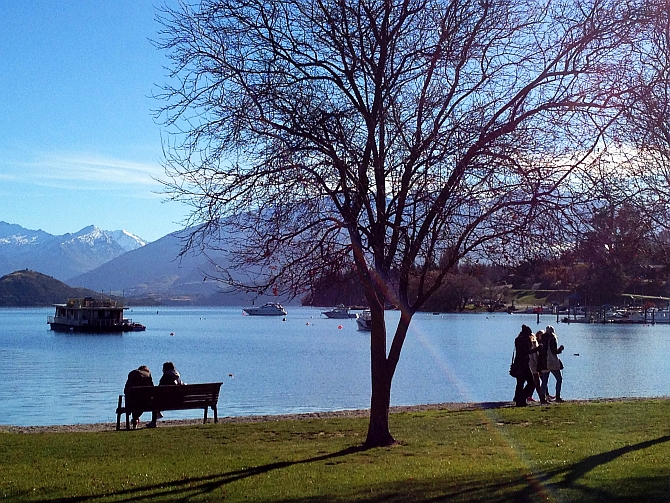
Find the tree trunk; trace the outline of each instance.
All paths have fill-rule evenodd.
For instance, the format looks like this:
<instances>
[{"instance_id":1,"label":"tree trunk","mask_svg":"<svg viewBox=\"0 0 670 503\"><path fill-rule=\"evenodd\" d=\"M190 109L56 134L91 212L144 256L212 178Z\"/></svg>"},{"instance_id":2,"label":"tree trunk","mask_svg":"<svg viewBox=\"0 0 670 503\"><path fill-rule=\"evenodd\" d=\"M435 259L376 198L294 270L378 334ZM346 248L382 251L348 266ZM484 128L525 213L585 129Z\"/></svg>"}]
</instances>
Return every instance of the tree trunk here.
<instances>
[{"instance_id":1,"label":"tree trunk","mask_svg":"<svg viewBox=\"0 0 670 503\"><path fill-rule=\"evenodd\" d=\"M367 448L387 446L394 444L395 440L391 434L389 428L389 417L390 395L391 386L389 382L376 382L373 376L372 398L371 403L370 416L367 437L364 446Z\"/></svg>"},{"instance_id":2,"label":"tree trunk","mask_svg":"<svg viewBox=\"0 0 670 503\"><path fill-rule=\"evenodd\" d=\"M372 322L371 339L371 371L372 391L369 426L366 440L364 446L368 448L392 445L396 441L390 433L388 419L389 415L390 397L392 376L386 354L386 328L384 320L384 310L381 303L371 307Z\"/></svg>"}]
</instances>

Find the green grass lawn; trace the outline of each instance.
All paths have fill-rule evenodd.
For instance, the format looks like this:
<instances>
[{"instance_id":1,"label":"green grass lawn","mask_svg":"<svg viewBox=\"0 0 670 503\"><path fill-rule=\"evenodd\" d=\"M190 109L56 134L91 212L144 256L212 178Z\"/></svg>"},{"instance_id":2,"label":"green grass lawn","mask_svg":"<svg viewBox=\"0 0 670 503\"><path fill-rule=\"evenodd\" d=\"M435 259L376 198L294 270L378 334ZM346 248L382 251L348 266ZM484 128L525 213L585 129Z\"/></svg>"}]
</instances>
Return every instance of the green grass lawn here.
<instances>
[{"instance_id":1,"label":"green grass lawn","mask_svg":"<svg viewBox=\"0 0 670 503\"><path fill-rule=\"evenodd\" d=\"M161 501L400 502L466 502L582 501L587 502L670 501L670 400L647 400L606 403L569 404L467 411L434 411L391 415L391 428L400 445L361 451L367 424L366 419L328 419L173 427L116 432L80 433L0 434L0 501L106 502L111 501Z\"/></svg>"}]
</instances>

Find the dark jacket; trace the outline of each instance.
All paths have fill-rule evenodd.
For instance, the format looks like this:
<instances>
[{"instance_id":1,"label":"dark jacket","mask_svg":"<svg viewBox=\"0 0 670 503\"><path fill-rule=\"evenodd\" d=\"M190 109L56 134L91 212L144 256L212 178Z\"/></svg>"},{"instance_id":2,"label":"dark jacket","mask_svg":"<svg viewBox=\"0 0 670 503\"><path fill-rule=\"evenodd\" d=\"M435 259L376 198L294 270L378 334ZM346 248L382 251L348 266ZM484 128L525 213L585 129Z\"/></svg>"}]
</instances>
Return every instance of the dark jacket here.
<instances>
[{"instance_id":1,"label":"dark jacket","mask_svg":"<svg viewBox=\"0 0 670 503\"><path fill-rule=\"evenodd\" d=\"M175 370L169 370L164 372L159 382L159 385L180 385L184 384L180 378L180 374Z\"/></svg>"},{"instance_id":2,"label":"dark jacket","mask_svg":"<svg viewBox=\"0 0 670 503\"><path fill-rule=\"evenodd\" d=\"M532 335L532 331L524 325L521 331L515 340L515 356L513 364L514 369L516 369L518 375L525 374L527 369L530 373L529 364L529 354L534 352L541 351L543 345L533 348L529 337Z\"/></svg>"},{"instance_id":3,"label":"dark jacket","mask_svg":"<svg viewBox=\"0 0 670 503\"><path fill-rule=\"evenodd\" d=\"M129 387L140 386L154 386L153 380L150 371L143 370L139 369L135 369L130 372L127 379L126 383L124 387L124 394L128 394Z\"/></svg>"},{"instance_id":4,"label":"dark jacket","mask_svg":"<svg viewBox=\"0 0 670 503\"><path fill-rule=\"evenodd\" d=\"M528 335L522 332L516 337L515 342L515 349L516 351L514 360L514 364L520 366L524 365L528 365L530 351L532 350L530 339Z\"/></svg>"}]
</instances>

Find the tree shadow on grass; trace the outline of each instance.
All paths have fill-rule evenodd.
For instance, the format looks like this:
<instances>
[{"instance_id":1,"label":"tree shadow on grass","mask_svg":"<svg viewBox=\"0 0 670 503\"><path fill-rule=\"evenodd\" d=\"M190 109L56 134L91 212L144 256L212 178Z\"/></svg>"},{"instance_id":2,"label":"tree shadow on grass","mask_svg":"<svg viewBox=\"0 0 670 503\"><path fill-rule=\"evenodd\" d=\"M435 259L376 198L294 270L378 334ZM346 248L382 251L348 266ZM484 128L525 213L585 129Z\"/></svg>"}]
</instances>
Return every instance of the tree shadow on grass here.
<instances>
[{"instance_id":1,"label":"tree shadow on grass","mask_svg":"<svg viewBox=\"0 0 670 503\"><path fill-rule=\"evenodd\" d=\"M568 466L547 472L541 477L544 481L559 477L559 482L548 483L547 487L559 489L569 489L581 492L583 496L590 494L592 498L588 501L630 501L630 496L621 496L619 491L615 487L613 491L599 496L599 491L580 482L588 473L621 457L632 452L641 451L650 447L670 441L670 434L661 437L622 447L590 456L580 461ZM664 476L656 484L652 479L646 478L637 480L629 478L618 482L617 487L630 489L633 485L644 486L651 490L656 486L660 486L654 490L656 495L649 495L639 494L635 496L635 501L670 501L670 489L668 485L668 477ZM662 499L657 499L660 495Z\"/></svg>"},{"instance_id":2,"label":"tree shadow on grass","mask_svg":"<svg viewBox=\"0 0 670 503\"><path fill-rule=\"evenodd\" d=\"M400 502L430 503L447 502L501 503L505 502L526 503L554 500L565 500L568 493L571 500L575 499L586 502L619 502L632 501L630 494L621 496L617 490L621 488L639 488L634 501L670 501L667 477L629 478L618 481L617 487L595 488L579 482L591 471L624 455L670 441L670 435L661 437L590 456L570 465L534 474L520 471L498 476L503 480L493 481L480 479L424 481L410 479L406 481L362 487L356 492L345 495L321 494L315 497L284 499L282 503L334 503L354 500L365 503ZM135 501L186 501L207 495L236 481L296 465L327 461L364 451L364 447L354 446L337 452L295 461L284 461L203 477L196 477L101 494L41 500L60 503L82 503L109 500L126 502ZM564 495L558 498L552 497L565 491Z\"/></svg>"},{"instance_id":3,"label":"tree shadow on grass","mask_svg":"<svg viewBox=\"0 0 670 503\"><path fill-rule=\"evenodd\" d=\"M590 456L573 464L544 472L531 473L518 471L514 473L500 474L497 481L474 478L467 480L434 482L430 481L402 482L365 488L372 495L358 494L351 495L358 503L466 503L536 503L550 501L578 501L591 503L670 502L670 481L667 475L654 477L624 477L607 487L592 487L581 481L590 472L617 459L624 455L670 441L670 435L661 437ZM348 500L339 496L319 495L318 497L285 499L273 503L342 503Z\"/></svg>"},{"instance_id":4,"label":"tree shadow on grass","mask_svg":"<svg viewBox=\"0 0 670 503\"><path fill-rule=\"evenodd\" d=\"M182 500L186 501L200 494L208 493L235 481L264 474L271 471L297 465L331 460L366 450L363 446L353 446L337 452L295 461L284 461L203 477L196 477L150 485L101 494L53 499L44 499L43 502L66 503L93 502L113 498L114 501L143 501L156 500L173 501Z\"/></svg>"},{"instance_id":5,"label":"tree shadow on grass","mask_svg":"<svg viewBox=\"0 0 670 503\"><path fill-rule=\"evenodd\" d=\"M622 447L609 451L590 456L566 468L557 470L552 476L563 475L563 481L559 484L566 485L571 485L588 473L599 466L606 464L626 454L648 448L652 446L670 441L670 435L666 435L658 438Z\"/></svg>"}]
</instances>

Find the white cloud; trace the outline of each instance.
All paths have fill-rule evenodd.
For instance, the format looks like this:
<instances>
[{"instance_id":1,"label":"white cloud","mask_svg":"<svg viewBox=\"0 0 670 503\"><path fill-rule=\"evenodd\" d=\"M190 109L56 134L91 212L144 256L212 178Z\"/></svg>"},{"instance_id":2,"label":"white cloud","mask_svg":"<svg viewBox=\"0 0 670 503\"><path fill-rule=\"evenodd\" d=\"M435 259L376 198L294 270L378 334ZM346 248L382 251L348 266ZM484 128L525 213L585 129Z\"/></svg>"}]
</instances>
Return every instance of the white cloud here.
<instances>
[{"instance_id":1,"label":"white cloud","mask_svg":"<svg viewBox=\"0 0 670 503\"><path fill-rule=\"evenodd\" d=\"M147 163L87 154L38 153L33 159L17 161L0 159L1 170L0 179L11 180L25 184L29 184L60 189L79 190L127 190L131 187L134 192L151 191L160 191L162 186L155 180L164 174L163 169L158 163Z\"/></svg>"}]
</instances>

